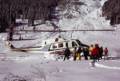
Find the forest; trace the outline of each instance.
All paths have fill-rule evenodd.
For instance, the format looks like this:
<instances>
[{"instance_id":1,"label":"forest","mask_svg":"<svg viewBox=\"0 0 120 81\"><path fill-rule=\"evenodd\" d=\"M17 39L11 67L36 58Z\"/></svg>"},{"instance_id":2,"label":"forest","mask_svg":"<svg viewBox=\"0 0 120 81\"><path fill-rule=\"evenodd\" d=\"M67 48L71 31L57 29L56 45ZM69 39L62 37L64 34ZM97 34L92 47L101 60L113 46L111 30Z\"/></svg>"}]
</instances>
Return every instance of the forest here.
<instances>
[{"instance_id":1,"label":"forest","mask_svg":"<svg viewBox=\"0 0 120 81\"><path fill-rule=\"evenodd\" d=\"M107 0L104 4L102 9L103 15L104 17L105 15L107 20L108 18L110 21L110 23L111 25L120 24L120 0Z\"/></svg>"},{"instance_id":2,"label":"forest","mask_svg":"<svg viewBox=\"0 0 120 81\"><path fill-rule=\"evenodd\" d=\"M7 28L8 28L16 24L15 20L19 18L24 19L28 19L28 26L34 26L34 20L39 20L43 21L40 23L45 23L46 19L47 20L51 21L54 17L54 19L59 19L54 15L52 15L56 13L55 10L56 7L59 7L61 11L64 11L66 9L70 10L70 6L72 6L71 2L72 3L74 4L72 5L84 5L85 4L81 2L77 2L80 0L0 0L0 32L5 32ZM109 19L110 21L110 23L111 25L120 24L120 1L118 0L107 0L104 4L102 8L102 13L104 17L105 15L106 19ZM68 12L67 17L68 18L72 18L72 16L70 15L68 15L70 13ZM80 6L77 6L76 9L76 11L78 11L80 13L77 8L78 7ZM75 1L74 3L72 2Z\"/></svg>"},{"instance_id":3,"label":"forest","mask_svg":"<svg viewBox=\"0 0 120 81\"><path fill-rule=\"evenodd\" d=\"M4 32L6 29L7 28L14 24L15 26L15 21L17 18L28 19L28 25L34 25L34 20L38 20L38 19L43 21L43 22L47 20L51 20L52 16L51 14L55 12L54 11L55 7L60 6L62 10L63 9L66 7L66 3L67 4L71 1L69 0L0 0L0 32Z\"/></svg>"}]
</instances>

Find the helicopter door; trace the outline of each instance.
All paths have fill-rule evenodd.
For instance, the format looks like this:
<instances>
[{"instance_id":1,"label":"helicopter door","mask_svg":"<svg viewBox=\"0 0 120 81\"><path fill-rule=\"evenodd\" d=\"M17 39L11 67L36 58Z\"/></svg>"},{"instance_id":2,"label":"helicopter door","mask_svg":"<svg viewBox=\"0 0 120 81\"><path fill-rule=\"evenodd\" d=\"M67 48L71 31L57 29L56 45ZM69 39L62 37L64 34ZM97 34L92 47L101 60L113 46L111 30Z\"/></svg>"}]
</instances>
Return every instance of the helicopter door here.
<instances>
[{"instance_id":1,"label":"helicopter door","mask_svg":"<svg viewBox=\"0 0 120 81\"><path fill-rule=\"evenodd\" d=\"M71 41L70 41L66 42L66 43L70 49L72 46Z\"/></svg>"}]
</instances>

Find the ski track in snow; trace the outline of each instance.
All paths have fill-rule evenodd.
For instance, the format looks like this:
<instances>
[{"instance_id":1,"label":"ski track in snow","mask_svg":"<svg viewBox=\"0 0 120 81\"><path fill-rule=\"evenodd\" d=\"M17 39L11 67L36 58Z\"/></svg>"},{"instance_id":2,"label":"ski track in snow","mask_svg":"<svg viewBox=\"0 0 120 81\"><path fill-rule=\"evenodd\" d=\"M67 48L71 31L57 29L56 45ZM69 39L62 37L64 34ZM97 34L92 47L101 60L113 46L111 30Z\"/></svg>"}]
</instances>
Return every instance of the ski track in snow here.
<instances>
[{"instance_id":1,"label":"ski track in snow","mask_svg":"<svg viewBox=\"0 0 120 81\"><path fill-rule=\"evenodd\" d=\"M116 70L120 70L120 67L110 66L105 65L97 63L95 63L95 66L98 67L107 69Z\"/></svg>"}]
</instances>

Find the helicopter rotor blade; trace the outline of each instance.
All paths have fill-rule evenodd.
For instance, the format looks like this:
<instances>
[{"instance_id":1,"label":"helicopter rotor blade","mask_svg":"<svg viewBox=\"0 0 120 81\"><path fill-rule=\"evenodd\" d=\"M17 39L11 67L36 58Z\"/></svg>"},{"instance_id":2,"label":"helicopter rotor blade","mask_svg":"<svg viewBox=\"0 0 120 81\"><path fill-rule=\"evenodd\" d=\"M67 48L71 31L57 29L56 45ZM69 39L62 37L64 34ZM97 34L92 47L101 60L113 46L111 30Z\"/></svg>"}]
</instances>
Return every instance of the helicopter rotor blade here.
<instances>
[{"instance_id":1,"label":"helicopter rotor blade","mask_svg":"<svg viewBox=\"0 0 120 81\"><path fill-rule=\"evenodd\" d=\"M75 29L71 30L13 30L17 32L17 31L26 32L68 32L77 31L75 32L79 31L77 32L82 31L115 31L115 29L88 29L90 30L84 29L80 29L76 30L78 29Z\"/></svg>"}]
</instances>

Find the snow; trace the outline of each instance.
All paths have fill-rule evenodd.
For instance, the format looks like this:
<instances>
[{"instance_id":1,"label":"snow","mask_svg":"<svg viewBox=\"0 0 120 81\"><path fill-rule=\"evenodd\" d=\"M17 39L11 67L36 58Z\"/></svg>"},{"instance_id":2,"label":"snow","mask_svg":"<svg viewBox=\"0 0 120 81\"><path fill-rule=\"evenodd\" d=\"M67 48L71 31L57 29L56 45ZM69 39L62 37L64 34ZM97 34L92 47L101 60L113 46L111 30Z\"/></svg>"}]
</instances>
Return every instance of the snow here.
<instances>
[{"instance_id":1,"label":"snow","mask_svg":"<svg viewBox=\"0 0 120 81\"><path fill-rule=\"evenodd\" d=\"M120 25L117 25L113 27L109 25L109 21L104 19L106 18L101 16L101 8L103 4L106 0L80 0L80 1L84 2L85 5L80 6L78 10L82 13L79 14L77 11L74 10L74 6L71 6L70 10L71 8L70 14L74 15L75 18L71 19L66 19L63 15L69 11L66 10L59 13L62 13L62 17L58 24L59 27L60 25L60 29L111 29L115 29L115 31L107 31L109 32L103 31L88 31L74 32L76 31L70 32L61 32L63 33L54 32L48 33L50 32L43 33L33 32L24 34L23 37L26 38L31 38L35 40L25 41L17 41L12 42L13 45L17 47L40 46L45 46L45 41L47 45L47 46L43 48L43 50L38 53L32 53L18 52L12 51L8 48L6 47L5 43L6 37L7 39L7 34L5 33L0 34L0 81L103 81L117 81L120 79L119 74L120 76L120 59L108 60L100 60L102 61L95 63L96 67L91 67L90 62L91 64L91 60L86 61L82 59L81 61L73 61L72 58L69 60L63 61L63 59L60 59L56 60L57 55L50 55L48 50L47 52L48 46L49 45L54 42L56 37L57 38L60 34L63 38L70 40L68 39L78 39L82 42L89 45L97 43L101 46L106 47L108 47L109 51L109 56L120 57L120 42L119 44L120 38L119 36L120 32ZM47 20L46 24L44 24L36 26L36 29L53 29L52 25ZM24 28L29 30L34 28L33 27L29 27L27 29L27 24L23 26L19 26L18 29ZM34 23L39 23L42 22L38 20ZM22 22L19 18L16 22ZM27 19L23 21L25 22L23 23L27 23ZM19 36L14 36L15 39Z\"/></svg>"},{"instance_id":2,"label":"snow","mask_svg":"<svg viewBox=\"0 0 120 81\"><path fill-rule=\"evenodd\" d=\"M102 68L111 69L115 70L113 69L117 70L120 70L120 67L112 67L99 64L94 65Z\"/></svg>"},{"instance_id":3,"label":"snow","mask_svg":"<svg viewBox=\"0 0 120 81\"><path fill-rule=\"evenodd\" d=\"M54 61L48 60L40 61L40 57L39 59L32 59L34 58L33 55L30 54L32 58L30 59L32 60L26 60L22 61L18 60L19 61L14 61L10 59L8 60L0 61L1 62L0 67L0 78L1 80L5 78L3 77L14 76L16 79L15 75L16 76L22 77L20 79L24 78L25 79L28 81L46 81L69 81L80 81L78 80L87 81L99 81L103 80L108 81L115 81L119 80L120 69L114 67L116 62L114 62L113 61L114 66L107 66L109 64L111 64L111 61L106 61L107 63L106 67L105 65L104 67L103 63L106 64L102 61L98 64L95 65L97 66L93 68L89 65L90 61L83 61L85 60L79 61ZM8 78L12 81L13 78ZM117 60L118 63L120 60Z\"/></svg>"}]
</instances>

